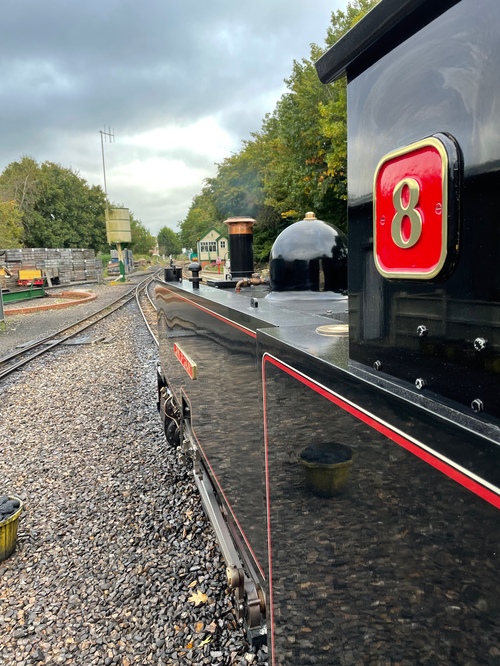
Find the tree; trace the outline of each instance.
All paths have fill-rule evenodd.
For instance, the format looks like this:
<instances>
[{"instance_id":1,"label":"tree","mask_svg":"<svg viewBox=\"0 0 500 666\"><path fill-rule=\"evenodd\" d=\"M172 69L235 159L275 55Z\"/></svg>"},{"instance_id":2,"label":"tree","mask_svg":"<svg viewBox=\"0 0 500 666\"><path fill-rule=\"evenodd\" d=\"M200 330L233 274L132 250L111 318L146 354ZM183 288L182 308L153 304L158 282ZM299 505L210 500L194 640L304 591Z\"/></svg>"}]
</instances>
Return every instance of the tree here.
<instances>
[{"instance_id":1,"label":"tree","mask_svg":"<svg viewBox=\"0 0 500 666\"><path fill-rule=\"evenodd\" d=\"M347 148L347 94L345 81L340 80L328 86L332 94L329 99L319 103L320 128L328 143L325 155L327 167L326 174L333 189L341 198L346 198ZM377 4L379 0L357 0L348 4L345 11L340 10L332 14L332 20L327 32L326 44L328 48L336 42L370 10ZM322 53L318 48L313 46L312 51L314 57L318 59Z\"/></svg>"},{"instance_id":2,"label":"tree","mask_svg":"<svg viewBox=\"0 0 500 666\"><path fill-rule=\"evenodd\" d=\"M270 206L261 206L256 217L256 224L254 228L253 250L255 262L267 262L269 258L269 254L276 238L288 225L290 221L279 214L275 209Z\"/></svg>"},{"instance_id":3,"label":"tree","mask_svg":"<svg viewBox=\"0 0 500 666\"><path fill-rule=\"evenodd\" d=\"M157 236L157 240L159 248L160 254L176 256L182 252L182 247L179 235L169 227L165 226L160 229L160 230Z\"/></svg>"},{"instance_id":4,"label":"tree","mask_svg":"<svg viewBox=\"0 0 500 666\"><path fill-rule=\"evenodd\" d=\"M273 112L264 118L260 131L253 134L251 140L244 142L240 151L219 163L216 176L204 181L202 192L194 198L186 219L181 224L181 237L184 247L194 247L196 239L212 226L231 215L252 215L257 221L254 231L254 256L259 260L265 260L273 241L281 230L311 210L319 217L346 230L347 155L346 86L344 80L325 87L319 80L313 63L370 9L377 4L378 0L352 0L345 10L332 13L325 47L311 46L310 58L294 61L290 77L286 81L287 89L278 102Z\"/></svg>"},{"instance_id":5,"label":"tree","mask_svg":"<svg viewBox=\"0 0 500 666\"><path fill-rule=\"evenodd\" d=\"M86 247L98 250L107 248L105 224L105 194L99 186L90 186L77 172L51 162L45 162L40 165L32 158L24 156L20 161L9 164L0 177L0 198L14 200L22 216L23 238L26 247Z\"/></svg>"},{"instance_id":6,"label":"tree","mask_svg":"<svg viewBox=\"0 0 500 666\"><path fill-rule=\"evenodd\" d=\"M15 201L16 205L22 216L22 236L29 241L31 230L37 227L40 222L40 218L39 213L35 210L35 206L40 194L40 168L36 161L32 158L28 156L24 156L17 162L13 162L8 165L0 176L0 199L7 201Z\"/></svg>"},{"instance_id":7,"label":"tree","mask_svg":"<svg viewBox=\"0 0 500 666\"><path fill-rule=\"evenodd\" d=\"M17 248L22 246L22 236L23 232L22 221L22 215L15 200L10 201L0 201L0 248L6 249L13 248Z\"/></svg>"},{"instance_id":8,"label":"tree","mask_svg":"<svg viewBox=\"0 0 500 666\"><path fill-rule=\"evenodd\" d=\"M149 254L150 250L154 249L156 243L156 239L149 231L142 222L134 217L132 213L130 213L131 232L132 240L129 248L136 254Z\"/></svg>"},{"instance_id":9,"label":"tree","mask_svg":"<svg viewBox=\"0 0 500 666\"><path fill-rule=\"evenodd\" d=\"M197 246L197 240L203 236L211 227L220 227L221 216L219 213L215 204L213 195L205 180L205 184L200 194L194 197L186 218L180 225L180 230L179 235L182 247L188 250L194 250Z\"/></svg>"},{"instance_id":10,"label":"tree","mask_svg":"<svg viewBox=\"0 0 500 666\"><path fill-rule=\"evenodd\" d=\"M99 186L90 187L78 173L51 162L44 162L40 167L40 192L34 208L39 215L39 221L36 228L31 229L30 234L26 239L26 245L33 247L90 247L98 251L107 248L105 221L105 194Z\"/></svg>"}]
</instances>

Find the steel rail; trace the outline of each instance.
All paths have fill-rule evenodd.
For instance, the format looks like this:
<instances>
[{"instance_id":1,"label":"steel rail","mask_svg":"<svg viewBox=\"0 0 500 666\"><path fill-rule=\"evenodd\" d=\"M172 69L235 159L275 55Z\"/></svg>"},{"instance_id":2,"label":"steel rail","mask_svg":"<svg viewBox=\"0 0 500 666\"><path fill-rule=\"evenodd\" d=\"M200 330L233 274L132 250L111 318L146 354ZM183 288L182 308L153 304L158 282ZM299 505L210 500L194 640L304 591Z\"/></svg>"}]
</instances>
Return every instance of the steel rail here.
<instances>
[{"instance_id":1,"label":"steel rail","mask_svg":"<svg viewBox=\"0 0 500 666\"><path fill-rule=\"evenodd\" d=\"M136 293L135 297L141 315L149 332L158 348L159 342L157 337L153 331L147 319L146 313L140 302L140 293L141 291L139 284L136 289ZM150 305L155 312L157 309L155 304L151 298L149 294L148 288L155 279L155 275L152 278L144 288L145 296L149 301Z\"/></svg>"},{"instance_id":2,"label":"steel rail","mask_svg":"<svg viewBox=\"0 0 500 666\"><path fill-rule=\"evenodd\" d=\"M36 341L17 352L11 354L0 358L0 364L19 358L19 360L11 364L6 368L0 371L0 381L16 370L38 357L48 352L54 348L98 323L131 301L135 296L138 288L146 282L149 284L152 280L154 276L149 276L136 285L132 288L104 307L81 319L59 330L51 335ZM26 356L26 353L34 349L38 349L33 354ZM72 332L64 335L64 333L73 329L77 329Z\"/></svg>"}]
</instances>

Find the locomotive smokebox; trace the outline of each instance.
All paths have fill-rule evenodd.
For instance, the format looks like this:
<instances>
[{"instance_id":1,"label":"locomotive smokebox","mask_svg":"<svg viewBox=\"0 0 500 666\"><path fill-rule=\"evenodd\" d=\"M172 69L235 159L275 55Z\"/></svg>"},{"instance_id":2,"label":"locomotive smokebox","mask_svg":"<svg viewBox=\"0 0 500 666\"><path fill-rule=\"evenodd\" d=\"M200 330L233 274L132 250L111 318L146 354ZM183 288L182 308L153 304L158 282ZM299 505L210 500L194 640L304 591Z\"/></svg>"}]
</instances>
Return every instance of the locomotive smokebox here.
<instances>
[{"instance_id":1,"label":"locomotive smokebox","mask_svg":"<svg viewBox=\"0 0 500 666\"><path fill-rule=\"evenodd\" d=\"M231 274L233 279L238 279L252 276L253 270L253 227L255 220L249 217L232 217L227 219L223 222L228 226L230 259L231 265Z\"/></svg>"}]
</instances>

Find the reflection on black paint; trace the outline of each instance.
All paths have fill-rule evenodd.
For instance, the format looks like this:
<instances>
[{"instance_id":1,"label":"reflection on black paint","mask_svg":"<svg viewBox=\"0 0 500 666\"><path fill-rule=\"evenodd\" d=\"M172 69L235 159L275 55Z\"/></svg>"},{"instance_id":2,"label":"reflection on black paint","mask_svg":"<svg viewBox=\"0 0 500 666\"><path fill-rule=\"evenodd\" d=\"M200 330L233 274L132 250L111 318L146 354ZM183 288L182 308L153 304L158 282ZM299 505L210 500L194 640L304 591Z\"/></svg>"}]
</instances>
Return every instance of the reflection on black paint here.
<instances>
[{"instance_id":1,"label":"reflection on black paint","mask_svg":"<svg viewBox=\"0 0 500 666\"><path fill-rule=\"evenodd\" d=\"M348 665L367 664L496 664L500 657L500 601L497 595L499 531L497 510L278 368L266 365L269 482L272 550L273 611L275 627L273 663L289 666L308 664ZM334 440L351 446L354 460L345 494L329 499L318 498L307 491L298 455L308 443Z\"/></svg>"},{"instance_id":2,"label":"reflection on black paint","mask_svg":"<svg viewBox=\"0 0 500 666\"><path fill-rule=\"evenodd\" d=\"M498 110L500 103L498 68L500 45L497 28L500 18L500 5L497 0L484 0L478 13L476 0L461 0L431 23L411 36L349 81L349 168L349 246L350 358L371 369L376 361L382 364L384 373L413 384L417 378L425 378L428 391L459 403L469 411L474 400L480 399L487 414L499 419L500 346L498 331L500 312L500 272L497 267L500 250L500 225L496 225L500 155L498 136ZM384 155L422 139L442 132L453 137L457 147L457 165L452 170L454 186L448 191L449 224L459 229L458 245L448 247L449 258L458 251L456 267L433 281L387 279L376 273L373 255L373 180L377 165ZM477 338L488 342L478 352L473 344ZM417 329L426 326L426 338L419 337Z\"/></svg>"},{"instance_id":3,"label":"reflection on black paint","mask_svg":"<svg viewBox=\"0 0 500 666\"><path fill-rule=\"evenodd\" d=\"M161 310L160 321L165 319L160 340L160 355L165 366L164 372L179 404L183 393L191 405L192 428L213 471L215 477L239 523L262 570L267 560L267 534L265 517L263 436L261 414L261 393L256 356L256 345L253 337L183 298L177 298L173 292L164 292L164 302L159 302ZM172 351L175 341L197 365L198 379L192 381Z\"/></svg>"}]
</instances>

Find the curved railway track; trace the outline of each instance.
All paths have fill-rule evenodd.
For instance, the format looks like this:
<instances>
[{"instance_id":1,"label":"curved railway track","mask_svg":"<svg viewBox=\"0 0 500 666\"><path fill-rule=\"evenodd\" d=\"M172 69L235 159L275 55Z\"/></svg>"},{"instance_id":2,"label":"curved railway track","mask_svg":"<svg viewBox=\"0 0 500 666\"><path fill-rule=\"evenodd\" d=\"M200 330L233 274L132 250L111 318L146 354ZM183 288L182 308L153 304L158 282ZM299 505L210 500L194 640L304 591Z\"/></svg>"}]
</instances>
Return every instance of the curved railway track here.
<instances>
[{"instance_id":1,"label":"curved railway track","mask_svg":"<svg viewBox=\"0 0 500 666\"><path fill-rule=\"evenodd\" d=\"M156 274L147 277L111 303L72 324L57 331L53 334L35 341L15 352L0 358L0 381L34 359L48 352L90 328L130 302L135 299L150 333L157 344L157 338L154 332L156 328L156 323L153 318L156 310L148 289L154 282Z\"/></svg>"},{"instance_id":2,"label":"curved railway track","mask_svg":"<svg viewBox=\"0 0 500 666\"><path fill-rule=\"evenodd\" d=\"M136 290L135 298L141 314L146 326L154 340L156 345L158 346L157 323L156 319L157 309L154 300L154 295L151 294L153 288L156 280L156 273L144 288L141 290Z\"/></svg>"}]
</instances>

